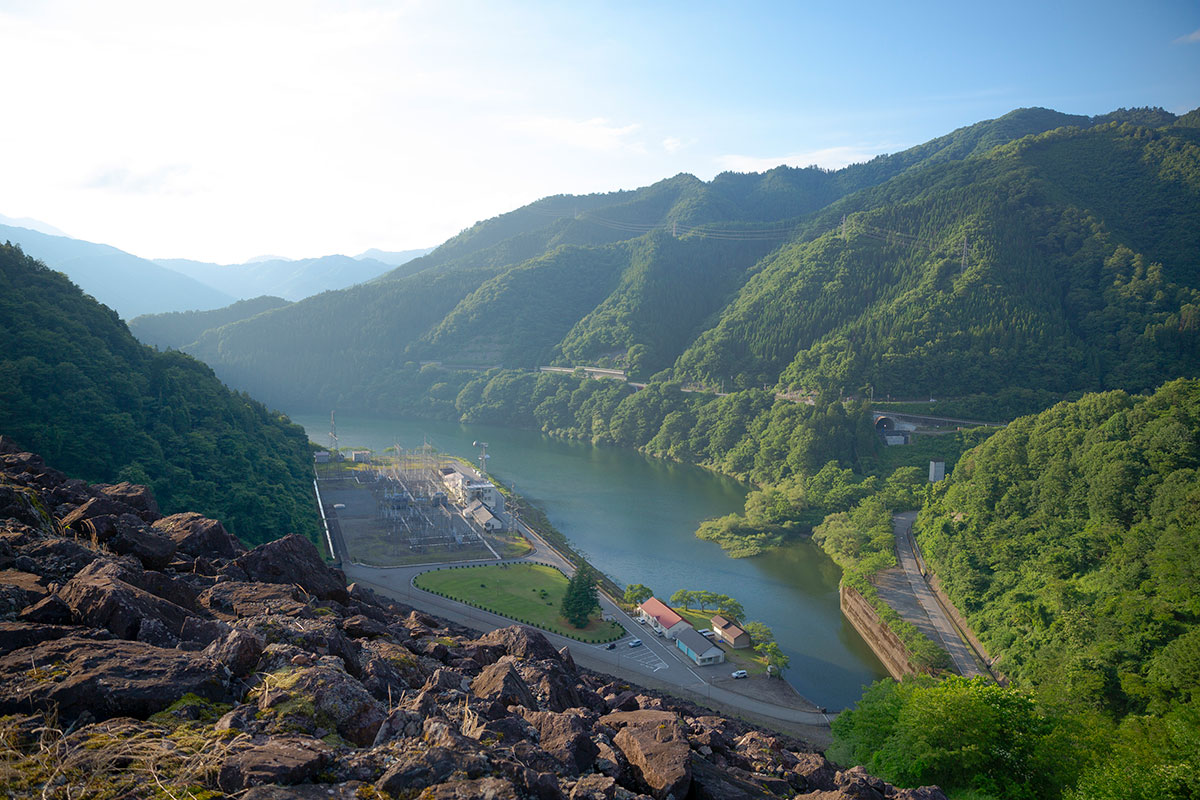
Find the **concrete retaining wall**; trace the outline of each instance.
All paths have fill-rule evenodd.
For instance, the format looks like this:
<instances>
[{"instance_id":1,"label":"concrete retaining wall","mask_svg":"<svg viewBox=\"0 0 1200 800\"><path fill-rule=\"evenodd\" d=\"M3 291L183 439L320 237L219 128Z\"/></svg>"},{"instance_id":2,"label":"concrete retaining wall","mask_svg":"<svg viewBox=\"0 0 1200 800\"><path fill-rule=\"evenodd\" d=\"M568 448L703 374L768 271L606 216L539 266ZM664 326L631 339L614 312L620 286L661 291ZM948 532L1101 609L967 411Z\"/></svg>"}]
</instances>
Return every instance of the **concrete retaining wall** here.
<instances>
[{"instance_id":1,"label":"concrete retaining wall","mask_svg":"<svg viewBox=\"0 0 1200 800\"><path fill-rule=\"evenodd\" d=\"M894 679L899 680L905 675L916 674L919 670L911 663L911 655L899 637L885 625L869 602L854 588L843 585L839 589L841 611L844 617L849 620L883 664Z\"/></svg>"}]
</instances>

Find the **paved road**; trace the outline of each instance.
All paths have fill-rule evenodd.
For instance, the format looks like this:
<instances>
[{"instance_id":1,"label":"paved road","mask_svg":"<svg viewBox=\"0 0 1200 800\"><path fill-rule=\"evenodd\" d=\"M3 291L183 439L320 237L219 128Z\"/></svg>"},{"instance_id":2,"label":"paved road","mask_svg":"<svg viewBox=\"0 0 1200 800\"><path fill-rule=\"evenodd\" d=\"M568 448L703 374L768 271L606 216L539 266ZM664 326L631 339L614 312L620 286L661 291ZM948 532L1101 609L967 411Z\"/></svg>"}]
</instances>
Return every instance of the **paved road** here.
<instances>
[{"instance_id":1,"label":"paved road","mask_svg":"<svg viewBox=\"0 0 1200 800\"><path fill-rule=\"evenodd\" d=\"M724 664L701 667L693 664L668 640L658 637L601 594L602 610L613 617L627 632L614 649L583 643L548 632L542 632L557 648L568 647L574 660L583 667L636 682L650 683L664 688L679 687L694 697L762 717L798 725L828 729L829 717L823 713L780 706L730 691L712 682L729 678L730 667ZM511 625L513 620L418 589L412 582L419 573L438 568L436 564L396 567L372 567L352 563L343 553L338 553L348 580L358 582L416 608L483 632ZM524 557L507 562L535 561L556 566L568 575L574 574L573 566L532 530L526 528L525 533L535 549ZM462 563L471 565L505 563L492 560ZM631 648L628 643L635 638L643 640L641 646ZM344 547L335 537L335 546Z\"/></svg>"},{"instance_id":2,"label":"paved road","mask_svg":"<svg viewBox=\"0 0 1200 800\"><path fill-rule=\"evenodd\" d=\"M907 576L912 592L925 612L937 633L945 650L949 653L959 674L969 677L987 674L980 670L970 649L958 633L920 571L911 539L911 528L917 512L913 511L893 514L893 524L896 549L900 565Z\"/></svg>"}]
</instances>

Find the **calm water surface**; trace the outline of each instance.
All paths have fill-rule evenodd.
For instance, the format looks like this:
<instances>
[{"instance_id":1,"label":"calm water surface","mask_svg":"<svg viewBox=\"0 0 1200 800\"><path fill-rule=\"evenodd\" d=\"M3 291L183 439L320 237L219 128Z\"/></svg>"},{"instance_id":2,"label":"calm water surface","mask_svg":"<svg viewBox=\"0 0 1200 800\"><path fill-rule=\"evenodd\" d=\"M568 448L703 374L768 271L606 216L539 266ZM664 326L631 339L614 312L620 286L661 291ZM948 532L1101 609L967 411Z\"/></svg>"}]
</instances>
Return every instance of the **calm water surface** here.
<instances>
[{"instance_id":1,"label":"calm water surface","mask_svg":"<svg viewBox=\"0 0 1200 800\"><path fill-rule=\"evenodd\" d=\"M419 447L425 437L437 450L475 460L474 440L488 441L491 473L539 505L551 520L593 564L621 584L644 583L664 600L679 589L705 589L731 596L742 602L748 616L772 627L779 645L792 661L785 677L802 695L832 710L856 703L863 685L885 676L886 671L840 613L837 592L839 568L812 543L798 543L755 558L729 559L717 545L693 537L700 520L741 510L748 488L742 483L693 467L654 460L630 450L556 440L539 433L490 426L338 415L339 444L381 451L397 442L405 449ZM329 420L325 415L292 415L315 442L328 444Z\"/></svg>"}]
</instances>

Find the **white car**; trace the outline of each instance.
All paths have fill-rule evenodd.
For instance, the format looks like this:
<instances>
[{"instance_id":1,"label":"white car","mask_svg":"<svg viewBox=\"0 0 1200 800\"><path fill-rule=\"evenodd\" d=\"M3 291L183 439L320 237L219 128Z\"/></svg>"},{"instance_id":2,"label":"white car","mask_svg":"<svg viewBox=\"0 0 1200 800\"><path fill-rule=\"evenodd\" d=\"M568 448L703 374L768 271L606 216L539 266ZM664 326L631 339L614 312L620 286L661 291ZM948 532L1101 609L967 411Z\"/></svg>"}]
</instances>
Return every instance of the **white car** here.
<instances>
[{"instance_id":1,"label":"white car","mask_svg":"<svg viewBox=\"0 0 1200 800\"><path fill-rule=\"evenodd\" d=\"M737 679L748 678L748 674L746 670L742 669L743 670L737 670L732 672L731 675L732 678Z\"/></svg>"},{"instance_id":2,"label":"white car","mask_svg":"<svg viewBox=\"0 0 1200 800\"><path fill-rule=\"evenodd\" d=\"M642 646L643 642L639 639L635 638L628 642L628 647L633 648L637 647Z\"/></svg>"},{"instance_id":3,"label":"white car","mask_svg":"<svg viewBox=\"0 0 1200 800\"><path fill-rule=\"evenodd\" d=\"M715 634L714 630L708 629L703 629L698 631L699 634L707 638L711 639Z\"/></svg>"}]
</instances>

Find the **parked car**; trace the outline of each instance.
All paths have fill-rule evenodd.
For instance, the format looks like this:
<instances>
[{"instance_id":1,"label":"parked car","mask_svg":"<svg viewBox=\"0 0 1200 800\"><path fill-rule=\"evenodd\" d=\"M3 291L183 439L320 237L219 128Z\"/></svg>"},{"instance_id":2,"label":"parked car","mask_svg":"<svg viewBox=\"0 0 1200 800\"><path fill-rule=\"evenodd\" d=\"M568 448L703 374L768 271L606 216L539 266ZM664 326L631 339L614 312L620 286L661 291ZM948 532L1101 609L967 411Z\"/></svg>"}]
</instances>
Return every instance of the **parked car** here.
<instances>
[{"instance_id":1,"label":"parked car","mask_svg":"<svg viewBox=\"0 0 1200 800\"><path fill-rule=\"evenodd\" d=\"M698 631L700 635L710 639L716 634L712 629L703 629Z\"/></svg>"},{"instance_id":2,"label":"parked car","mask_svg":"<svg viewBox=\"0 0 1200 800\"><path fill-rule=\"evenodd\" d=\"M628 647L633 648L641 646L643 644L642 640L635 638L628 642Z\"/></svg>"},{"instance_id":3,"label":"parked car","mask_svg":"<svg viewBox=\"0 0 1200 800\"><path fill-rule=\"evenodd\" d=\"M605 649L607 650L611 650L615 649L616 645L615 642L610 642L605 645Z\"/></svg>"},{"instance_id":4,"label":"parked car","mask_svg":"<svg viewBox=\"0 0 1200 800\"><path fill-rule=\"evenodd\" d=\"M735 679L748 678L748 674L746 670L742 669L731 672L731 677Z\"/></svg>"}]
</instances>

